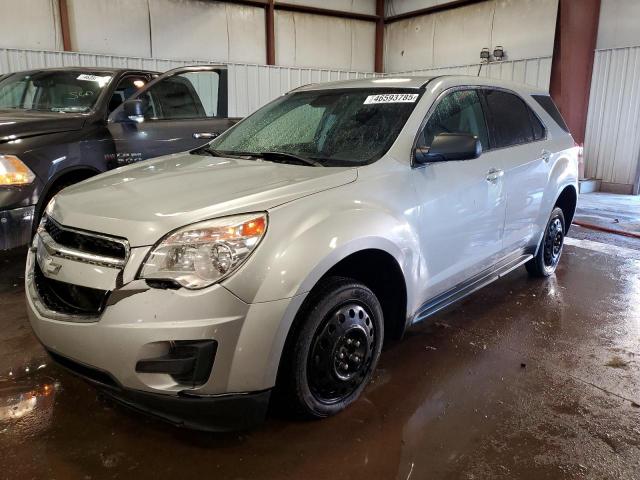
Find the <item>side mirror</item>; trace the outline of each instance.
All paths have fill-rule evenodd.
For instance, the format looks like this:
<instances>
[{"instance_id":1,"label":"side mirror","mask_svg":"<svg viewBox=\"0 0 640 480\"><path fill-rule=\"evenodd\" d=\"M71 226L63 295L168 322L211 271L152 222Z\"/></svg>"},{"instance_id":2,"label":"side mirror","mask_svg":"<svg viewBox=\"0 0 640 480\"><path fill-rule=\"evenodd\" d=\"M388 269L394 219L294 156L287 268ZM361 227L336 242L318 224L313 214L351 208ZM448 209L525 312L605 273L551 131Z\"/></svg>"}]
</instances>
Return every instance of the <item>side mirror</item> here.
<instances>
[{"instance_id":1,"label":"side mirror","mask_svg":"<svg viewBox=\"0 0 640 480\"><path fill-rule=\"evenodd\" d=\"M138 123L144 122L144 104L143 100L139 98L134 99L126 100L123 106L125 121L132 121Z\"/></svg>"},{"instance_id":2,"label":"side mirror","mask_svg":"<svg viewBox=\"0 0 640 480\"><path fill-rule=\"evenodd\" d=\"M482 146L480 141L476 136L465 133L442 133L435 136L430 147L416 147L414 154L414 159L417 164L424 164L434 162L454 160L466 160L478 158L482 152Z\"/></svg>"}]
</instances>

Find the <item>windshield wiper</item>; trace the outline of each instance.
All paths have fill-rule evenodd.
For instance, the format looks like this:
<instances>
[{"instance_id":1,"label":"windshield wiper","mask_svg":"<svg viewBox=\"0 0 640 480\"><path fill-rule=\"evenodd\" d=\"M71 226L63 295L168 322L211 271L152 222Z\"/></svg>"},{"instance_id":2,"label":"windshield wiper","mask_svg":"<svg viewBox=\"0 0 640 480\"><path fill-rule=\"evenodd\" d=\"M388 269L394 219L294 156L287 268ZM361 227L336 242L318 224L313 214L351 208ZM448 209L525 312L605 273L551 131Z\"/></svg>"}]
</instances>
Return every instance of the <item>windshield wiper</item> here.
<instances>
[{"instance_id":1,"label":"windshield wiper","mask_svg":"<svg viewBox=\"0 0 640 480\"><path fill-rule=\"evenodd\" d=\"M249 155L244 153L240 154L236 152L220 151L209 147L206 145L196 149L190 152L196 154L207 154L214 157L239 158Z\"/></svg>"},{"instance_id":2,"label":"windshield wiper","mask_svg":"<svg viewBox=\"0 0 640 480\"><path fill-rule=\"evenodd\" d=\"M285 152L272 151L262 152L227 151L221 151L205 146L192 152L198 154L205 153L215 157L245 158L248 157L262 159L274 162L282 161L284 163L294 163L312 166L318 166L323 167L324 165L315 159L303 157Z\"/></svg>"},{"instance_id":3,"label":"windshield wiper","mask_svg":"<svg viewBox=\"0 0 640 480\"><path fill-rule=\"evenodd\" d=\"M284 152L270 151L252 154L248 154L263 159L276 162L280 160L284 161L284 163L289 163L293 162L311 166L318 166L323 167L324 165L318 161L311 158L302 157L297 155Z\"/></svg>"}]
</instances>

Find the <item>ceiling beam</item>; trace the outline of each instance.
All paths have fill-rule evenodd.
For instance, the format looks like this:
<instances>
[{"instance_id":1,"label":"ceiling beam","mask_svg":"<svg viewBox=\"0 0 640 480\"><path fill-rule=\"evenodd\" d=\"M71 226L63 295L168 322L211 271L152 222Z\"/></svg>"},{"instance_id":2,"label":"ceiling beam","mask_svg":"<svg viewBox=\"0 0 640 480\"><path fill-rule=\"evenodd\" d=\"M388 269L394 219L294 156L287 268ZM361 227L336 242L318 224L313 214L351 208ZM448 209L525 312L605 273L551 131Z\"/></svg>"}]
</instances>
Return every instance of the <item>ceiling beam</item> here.
<instances>
[{"instance_id":1,"label":"ceiling beam","mask_svg":"<svg viewBox=\"0 0 640 480\"><path fill-rule=\"evenodd\" d=\"M453 0L451 2L440 4L409 12L388 17L384 21L385 24L393 23L402 20L406 20L421 16L454 9L478 3L486 2L488 0Z\"/></svg>"},{"instance_id":2,"label":"ceiling beam","mask_svg":"<svg viewBox=\"0 0 640 480\"><path fill-rule=\"evenodd\" d=\"M372 15L346 11L337 10L311 6L274 1L274 8L275 10L314 14L341 18L374 22L378 22L378 15ZM224 3L230 3L249 6L265 8L269 8L270 0L218 0Z\"/></svg>"}]
</instances>

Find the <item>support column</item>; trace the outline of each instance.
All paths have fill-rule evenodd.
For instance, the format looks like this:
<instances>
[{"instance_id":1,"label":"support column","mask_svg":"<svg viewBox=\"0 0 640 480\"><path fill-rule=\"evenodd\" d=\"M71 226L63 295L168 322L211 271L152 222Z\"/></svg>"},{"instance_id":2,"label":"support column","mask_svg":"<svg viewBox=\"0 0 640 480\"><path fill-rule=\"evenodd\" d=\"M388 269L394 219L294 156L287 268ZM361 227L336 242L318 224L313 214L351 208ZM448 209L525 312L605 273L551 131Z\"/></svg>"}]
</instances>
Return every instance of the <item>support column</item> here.
<instances>
[{"instance_id":1,"label":"support column","mask_svg":"<svg viewBox=\"0 0 640 480\"><path fill-rule=\"evenodd\" d=\"M385 0L377 0L376 7L376 12L377 18L376 22L375 43L375 72L380 73L384 72L384 62L383 58L384 52L384 30Z\"/></svg>"},{"instance_id":2,"label":"support column","mask_svg":"<svg viewBox=\"0 0 640 480\"><path fill-rule=\"evenodd\" d=\"M67 0L58 0L59 15L61 32L62 36L63 44L63 51L71 51L72 49L70 37L69 19L68 12L67 4Z\"/></svg>"},{"instance_id":3,"label":"support column","mask_svg":"<svg viewBox=\"0 0 640 480\"><path fill-rule=\"evenodd\" d=\"M550 86L550 92L565 120L576 142L581 145L584 141L590 92L591 80L598 29L601 0L559 0Z\"/></svg>"},{"instance_id":4,"label":"support column","mask_svg":"<svg viewBox=\"0 0 640 480\"><path fill-rule=\"evenodd\" d=\"M266 63L269 65L275 65L275 29L274 25L275 21L275 9L274 0L268 0L268 4L265 6L266 36Z\"/></svg>"}]
</instances>

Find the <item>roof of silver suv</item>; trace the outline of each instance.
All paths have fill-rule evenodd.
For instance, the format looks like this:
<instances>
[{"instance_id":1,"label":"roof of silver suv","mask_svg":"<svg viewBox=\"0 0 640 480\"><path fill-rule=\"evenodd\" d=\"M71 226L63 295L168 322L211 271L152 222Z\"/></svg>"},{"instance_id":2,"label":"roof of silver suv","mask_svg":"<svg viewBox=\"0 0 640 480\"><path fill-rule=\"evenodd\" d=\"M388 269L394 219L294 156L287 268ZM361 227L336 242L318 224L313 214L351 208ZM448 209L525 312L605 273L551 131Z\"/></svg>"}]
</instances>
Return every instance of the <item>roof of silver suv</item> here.
<instances>
[{"instance_id":1,"label":"roof of silver suv","mask_svg":"<svg viewBox=\"0 0 640 480\"><path fill-rule=\"evenodd\" d=\"M295 91L310 90L338 89L347 88L397 88L420 89L435 77L423 76L395 76L391 77L363 78L362 79L346 80L308 84L295 89Z\"/></svg>"},{"instance_id":2,"label":"roof of silver suv","mask_svg":"<svg viewBox=\"0 0 640 480\"><path fill-rule=\"evenodd\" d=\"M534 86L511 81L480 76L466 75L419 76L408 76L397 75L383 77L315 83L304 85L290 92L335 89L362 88L371 89L378 88L382 89L397 88L413 89L417 90L422 88L434 80L443 80L450 84L473 85L500 87L516 90L521 93L538 94L543 94L548 95L548 92Z\"/></svg>"}]
</instances>

